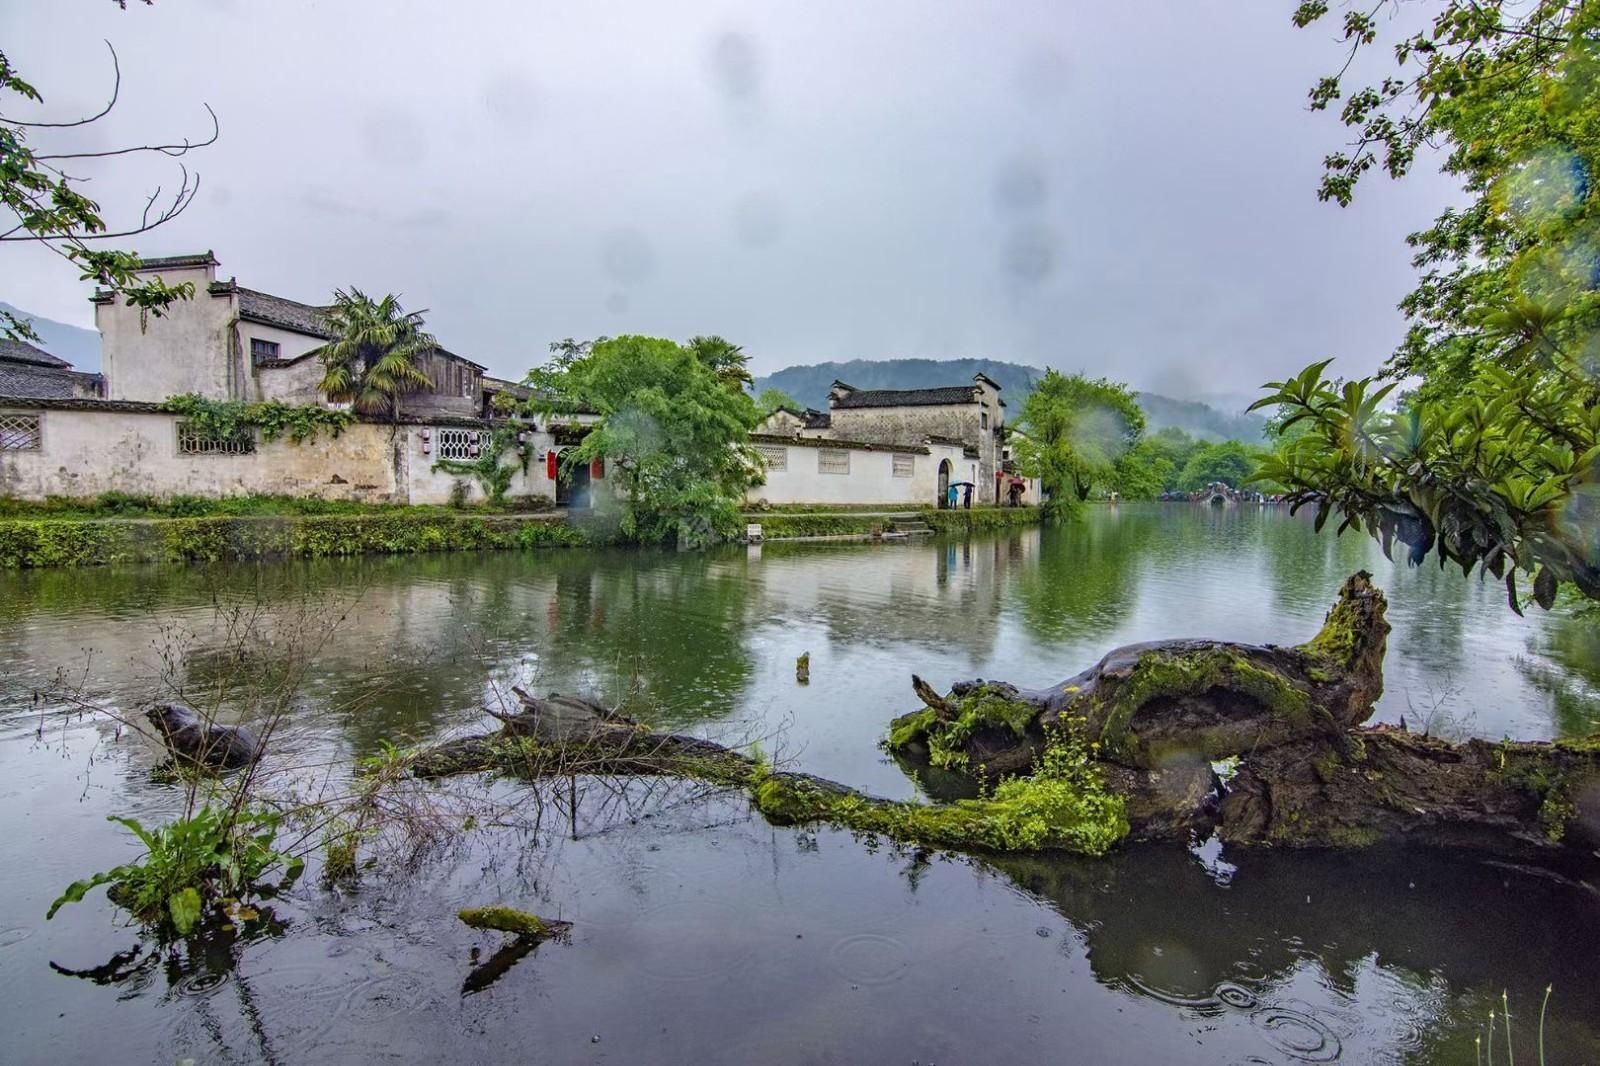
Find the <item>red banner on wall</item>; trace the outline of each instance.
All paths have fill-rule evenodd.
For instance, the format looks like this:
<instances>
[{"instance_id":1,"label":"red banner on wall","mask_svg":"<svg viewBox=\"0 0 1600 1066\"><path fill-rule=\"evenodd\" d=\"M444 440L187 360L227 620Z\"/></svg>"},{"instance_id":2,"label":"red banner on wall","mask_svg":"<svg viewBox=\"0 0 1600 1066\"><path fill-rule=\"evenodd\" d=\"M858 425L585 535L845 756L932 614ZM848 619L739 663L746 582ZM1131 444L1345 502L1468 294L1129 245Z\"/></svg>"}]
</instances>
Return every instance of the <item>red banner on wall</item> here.
<instances>
[{"instance_id":1,"label":"red banner on wall","mask_svg":"<svg viewBox=\"0 0 1600 1066\"><path fill-rule=\"evenodd\" d=\"M558 457L556 451L552 450L547 453L546 461L547 473L547 477L553 481L557 479L558 467Z\"/></svg>"}]
</instances>

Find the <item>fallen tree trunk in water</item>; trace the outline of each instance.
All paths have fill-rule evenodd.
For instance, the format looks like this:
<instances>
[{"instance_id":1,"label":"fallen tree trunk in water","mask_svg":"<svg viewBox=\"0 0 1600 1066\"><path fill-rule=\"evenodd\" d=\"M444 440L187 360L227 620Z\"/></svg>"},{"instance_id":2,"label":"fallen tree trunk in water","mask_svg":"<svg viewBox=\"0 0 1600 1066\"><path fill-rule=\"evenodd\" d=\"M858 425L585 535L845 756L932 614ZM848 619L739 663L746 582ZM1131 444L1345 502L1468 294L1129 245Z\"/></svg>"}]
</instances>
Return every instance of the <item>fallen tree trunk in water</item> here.
<instances>
[{"instance_id":1,"label":"fallen tree trunk in water","mask_svg":"<svg viewBox=\"0 0 1600 1066\"><path fill-rule=\"evenodd\" d=\"M969 784L982 775L994 784L990 796L928 805L885 800L812 775L775 771L759 760L698 737L656 733L585 700L562 696L539 699L519 691L523 712L503 717L499 732L449 742L420 754L414 770L424 777L489 769L532 776L669 774L745 789L764 816L783 824L827 822L908 842L965 851L1068 850L1099 855L1123 838L1185 842L1213 833L1239 846L1346 847L1400 840L1554 863L1594 860L1600 840L1600 740L1456 745L1387 727L1362 728L1381 689L1386 604L1365 573L1346 581L1322 631L1309 643L1291 648L1187 640L1137 645L1112 652L1089 670L1045 691L981 681L958 684L944 697L917 677L913 688L930 706L894 721L887 744L905 763L942 770ZM1220 759L1238 760L1226 785L1212 766Z\"/></svg>"}]
</instances>

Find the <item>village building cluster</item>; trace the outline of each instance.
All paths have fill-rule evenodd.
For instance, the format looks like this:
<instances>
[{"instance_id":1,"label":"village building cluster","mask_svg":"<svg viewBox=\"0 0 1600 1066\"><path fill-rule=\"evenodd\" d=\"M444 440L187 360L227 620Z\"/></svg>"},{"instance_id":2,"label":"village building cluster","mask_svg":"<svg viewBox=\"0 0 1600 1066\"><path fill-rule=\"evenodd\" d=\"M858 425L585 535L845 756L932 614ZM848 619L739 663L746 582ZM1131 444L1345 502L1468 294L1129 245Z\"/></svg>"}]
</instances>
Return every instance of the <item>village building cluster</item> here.
<instances>
[{"instance_id":1,"label":"village building cluster","mask_svg":"<svg viewBox=\"0 0 1600 1066\"><path fill-rule=\"evenodd\" d=\"M102 373L84 373L33 344L0 342L0 496L37 500L52 496L80 498L115 491L163 497L269 494L416 504L482 496L474 480L439 464L472 462L483 454L500 413L496 394L527 397L523 386L487 375L485 366L440 345L420 361L430 387L406 395L394 420L359 420L335 437L325 431L311 441L265 440L256 430L220 440L162 405L175 397L193 393L209 400L323 405L321 348L331 339L325 307L275 296L217 276L219 261L208 253L143 260L141 271L172 285L190 283L195 294L155 318L99 292L91 297L102 342ZM1033 486L1008 471L1003 440L1004 406L998 384L980 374L970 385L909 390L858 390L836 381L825 412L779 409L751 437L766 466L764 483L749 490L751 504L875 504L915 506L1032 501ZM605 485L604 463L573 467L560 461L561 451L580 442L595 416L564 415L523 424L518 439L522 458L507 497L543 498L558 506L585 507Z\"/></svg>"}]
</instances>

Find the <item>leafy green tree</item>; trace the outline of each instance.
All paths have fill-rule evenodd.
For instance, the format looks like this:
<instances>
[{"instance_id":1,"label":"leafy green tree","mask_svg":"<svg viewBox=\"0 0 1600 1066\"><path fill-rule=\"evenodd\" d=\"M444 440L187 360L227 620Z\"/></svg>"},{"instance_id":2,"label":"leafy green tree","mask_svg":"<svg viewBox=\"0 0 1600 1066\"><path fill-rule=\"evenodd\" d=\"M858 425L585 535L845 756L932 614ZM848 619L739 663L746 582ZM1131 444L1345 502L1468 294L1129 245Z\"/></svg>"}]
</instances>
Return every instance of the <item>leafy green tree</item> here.
<instances>
[{"instance_id":1,"label":"leafy green tree","mask_svg":"<svg viewBox=\"0 0 1600 1066\"><path fill-rule=\"evenodd\" d=\"M1460 179L1468 203L1442 212L1431 227L1410 237L1421 282L1401 305L1411 323L1405 340L1383 370L1391 382L1328 380L1325 361L1279 383L1256 407L1278 405L1282 415L1278 454L1260 473L1285 487L1296 505L1316 505L1319 529L1332 514L1384 543L1403 542L1413 563L1436 551L1440 560L1504 578L1513 608L1518 608L1516 572L1533 577L1533 599L1548 608L1562 583L1600 599L1600 547L1594 543L1600 452L1595 452L1600 352L1600 65L1600 3L1545 0L1442 0L1429 27L1395 43L1396 72L1378 84L1347 93L1340 77L1325 78L1311 91L1314 109L1344 99L1341 118L1358 136L1353 149L1328 156L1321 196L1347 205L1361 176L1379 163L1395 178L1406 174L1423 142L1444 148L1444 169ZM1351 56L1379 39L1375 10L1345 12L1344 35ZM1388 407L1400 379L1421 378L1399 413ZM1306 26L1328 13L1326 2L1305 2L1294 15Z\"/></svg>"},{"instance_id":2,"label":"leafy green tree","mask_svg":"<svg viewBox=\"0 0 1600 1066\"><path fill-rule=\"evenodd\" d=\"M1326 109L1343 100L1339 119L1356 134L1353 146L1327 156L1320 198L1348 205L1361 176L1379 164L1395 178L1409 172L1420 144L1444 147L1443 170L1458 177L1470 202L1442 212L1431 227L1409 237L1421 283L1401 304L1410 321L1409 333L1387 367L1390 377L1423 376L1421 392L1444 394L1465 383L1484 361L1518 369L1522 361L1516 332L1493 328L1493 320L1510 312L1545 319L1545 329L1563 348L1592 342L1600 318L1595 239L1600 203L1595 180L1600 174L1600 5L1557 0L1433 0L1434 18L1426 28L1394 42L1395 69L1378 84L1349 89L1341 75L1322 78L1310 93L1312 109ZM1347 71L1357 52L1378 42L1381 2L1368 9L1349 9L1343 19ZM1295 12L1295 24L1306 27L1328 14L1326 0L1307 0ZM1551 318L1557 309L1565 311L1558 326Z\"/></svg>"},{"instance_id":3,"label":"leafy green tree","mask_svg":"<svg viewBox=\"0 0 1600 1066\"><path fill-rule=\"evenodd\" d=\"M804 409L801 404L786 392L775 388L765 388L757 395L755 403L764 418L780 408L785 408L795 411L799 411Z\"/></svg>"},{"instance_id":4,"label":"leafy green tree","mask_svg":"<svg viewBox=\"0 0 1600 1066\"><path fill-rule=\"evenodd\" d=\"M690 339L687 346L697 359L710 370L728 389L745 391L753 386L754 380L747 367L748 357L739 346L719 336L696 336Z\"/></svg>"},{"instance_id":5,"label":"leafy green tree","mask_svg":"<svg viewBox=\"0 0 1600 1066\"><path fill-rule=\"evenodd\" d=\"M1179 489L1192 492L1220 482L1235 488L1241 487L1256 471L1260 457L1240 441L1224 441L1213 443L1204 443L1194 450L1180 471L1177 482Z\"/></svg>"},{"instance_id":6,"label":"leafy green tree","mask_svg":"<svg viewBox=\"0 0 1600 1066\"><path fill-rule=\"evenodd\" d=\"M160 187L151 195L140 218L123 224L107 222L98 203L83 193L84 179L68 172L69 161L148 153L177 157L215 142L218 132L215 113L207 107L213 126L210 136L202 141L116 147L98 143L89 150L36 151L28 142L33 130L80 130L105 117L115 107L120 87L120 70L114 48L110 52L116 81L109 101L97 114L66 121L27 121L0 115L0 206L13 217L0 227L0 242L26 242L47 248L77 268L81 280L89 280L141 312L141 322L148 316L160 317L173 302L193 297L192 283L168 284L156 277L139 277L137 253L97 247L100 242L130 238L150 231L183 214L199 191L199 179L179 163L181 177L171 195L164 198ZM0 97L25 104L44 102L41 93L20 75L7 56L0 52ZM0 337L31 340L39 339L28 322L0 310Z\"/></svg>"},{"instance_id":7,"label":"leafy green tree","mask_svg":"<svg viewBox=\"0 0 1600 1066\"><path fill-rule=\"evenodd\" d=\"M761 415L746 391L733 388L691 348L669 340L640 336L624 336L581 345L558 346L551 363L527 376L536 393L533 410L543 413L591 412L602 420L563 460L570 463L605 460L619 487L623 505L621 529L625 536L649 544L675 540L681 545L704 544L737 528L743 495L760 470L759 459L745 441Z\"/></svg>"},{"instance_id":8,"label":"leafy green tree","mask_svg":"<svg viewBox=\"0 0 1600 1066\"><path fill-rule=\"evenodd\" d=\"M1145 436L1117 462L1113 489L1128 499L1152 498L1163 492L1176 490L1179 486L1179 476L1190 457L1204 444L1177 427L1169 426Z\"/></svg>"},{"instance_id":9,"label":"leafy green tree","mask_svg":"<svg viewBox=\"0 0 1600 1066\"><path fill-rule=\"evenodd\" d=\"M431 381L418 364L421 358L438 347L435 339L424 328L423 312L405 312L393 293L375 301L353 286L350 291L336 290L334 303L324 314L335 337L319 351L324 373L320 387L331 401L350 403L357 412L399 418L402 399L406 394L431 388Z\"/></svg>"},{"instance_id":10,"label":"leafy green tree","mask_svg":"<svg viewBox=\"0 0 1600 1066\"><path fill-rule=\"evenodd\" d=\"M1117 477L1117 462L1138 445L1145 427L1144 415L1128 386L1102 379L1089 379L1080 374L1066 375L1049 369L1023 403L1020 422L1011 439L1022 470L1040 479L1050 498L1046 507L1055 515L1088 498L1096 488L1111 489Z\"/></svg>"}]
</instances>

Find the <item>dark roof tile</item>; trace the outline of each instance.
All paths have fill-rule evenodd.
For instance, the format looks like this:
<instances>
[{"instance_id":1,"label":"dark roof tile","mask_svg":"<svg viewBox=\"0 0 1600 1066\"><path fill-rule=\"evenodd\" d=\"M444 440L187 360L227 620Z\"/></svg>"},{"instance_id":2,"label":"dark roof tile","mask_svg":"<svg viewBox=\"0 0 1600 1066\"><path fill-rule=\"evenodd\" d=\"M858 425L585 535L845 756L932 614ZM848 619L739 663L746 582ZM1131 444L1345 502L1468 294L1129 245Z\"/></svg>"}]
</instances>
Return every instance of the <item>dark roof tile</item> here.
<instances>
[{"instance_id":1,"label":"dark roof tile","mask_svg":"<svg viewBox=\"0 0 1600 1066\"><path fill-rule=\"evenodd\" d=\"M71 364L25 341L0 337L0 360L50 367L61 369L70 368Z\"/></svg>"},{"instance_id":2,"label":"dark roof tile","mask_svg":"<svg viewBox=\"0 0 1600 1066\"><path fill-rule=\"evenodd\" d=\"M334 336L325 318L326 308L306 304L239 286L237 290L240 301L240 316L243 320L258 322L316 337L329 338Z\"/></svg>"},{"instance_id":3,"label":"dark roof tile","mask_svg":"<svg viewBox=\"0 0 1600 1066\"><path fill-rule=\"evenodd\" d=\"M974 385L904 390L859 390L834 399L830 405L835 409L966 404L977 402Z\"/></svg>"}]
</instances>

